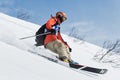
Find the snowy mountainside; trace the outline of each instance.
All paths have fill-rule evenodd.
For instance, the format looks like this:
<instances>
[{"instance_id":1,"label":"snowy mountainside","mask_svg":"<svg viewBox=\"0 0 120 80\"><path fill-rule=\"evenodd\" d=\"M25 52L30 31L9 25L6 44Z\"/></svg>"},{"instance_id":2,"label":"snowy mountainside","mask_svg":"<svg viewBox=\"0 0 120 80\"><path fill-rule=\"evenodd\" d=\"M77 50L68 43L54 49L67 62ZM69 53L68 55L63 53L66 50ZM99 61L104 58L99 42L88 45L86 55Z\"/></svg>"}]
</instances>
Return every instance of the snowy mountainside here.
<instances>
[{"instance_id":1,"label":"snowy mountainside","mask_svg":"<svg viewBox=\"0 0 120 80\"><path fill-rule=\"evenodd\" d=\"M23 51L13 46L8 45L4 43L0 42L0 50L1 48L0 53L0 80L63 80L64 78L69 79L71 78L71 80L74 79L79 79L80 75L73 71L69 69L62 67L64 66L57 65L56 67L56 64L49 62L45 59L43 59L43 58L29 53L25 51ZM57 70L58 75L55 75L56 73ZM85 77L83 74L81 77ZM62 75L58 74L61 73L62 73ZM69 78L68 76L69 74Z\"/></svg>"},{"instance_id":2,"label":"snowy mountainside","mask_svg":"<svg viewBox=\"0 0 120 80\"><path fill-rule=\"evenodd\" d=\"M1 25L0 34L0 59L2 67L0 67L0 79L3 80L8 80L6 77L10 78L8 79L11 80L20 80L18 79L27 80L25 79L34 80L41 80L39 79L46 80L65 80L63 79L70 80L93 80L97 80L95 79L87 76L83 74L81 74L59 65L51 62L41 57L31 54L28 52L26 51L31 48L32 48L35 43L34 38L31 38L23 40L19 40L19 38L29 36L34 35L40 26L35 24L31 23L15 18L9 16L2 13L0 13L0 27ZM82 64L97 67L108 68L109 70L109 72L98 79L99 80L112 80L116 78L114 78L107 77L111 75L117 78L115 79L118 80L119 76L117 75L112 75L115 74L119 74L120 72L117 72L117 70L103 64L98 63L92 60L93 57L96 52L101 48L92 44L85 42L77 40L66 35L62 34L64 38L72 48L72 54L71 52L72 59ZM52 53L48 50L46 50L42 48L43 49L41 49L43 53Z\"/></svg>"}]
</instances>

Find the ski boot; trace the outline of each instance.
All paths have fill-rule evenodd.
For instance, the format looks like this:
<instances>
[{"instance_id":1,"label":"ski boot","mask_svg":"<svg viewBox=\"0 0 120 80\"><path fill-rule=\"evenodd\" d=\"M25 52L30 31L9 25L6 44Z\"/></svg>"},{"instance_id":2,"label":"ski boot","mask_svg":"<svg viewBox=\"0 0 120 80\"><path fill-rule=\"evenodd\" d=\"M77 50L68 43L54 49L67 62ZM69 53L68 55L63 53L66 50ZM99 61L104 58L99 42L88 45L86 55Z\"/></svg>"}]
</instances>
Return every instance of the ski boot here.
<instances>
[{"instance_id":1,"label":"ski boot","mask_svg":"<svg viewBox=\"0 0 120 80\"><path fill-rule=\"evenodd\" d=\"M71 61L70 59L69 64L79 65L77 64L80 64L72 60Z\"/></svg>"},{"instance_id":2,"label":"ski boot","mask_svg":"<svg viewBox=\"0 0 120 80\"><path fill-rule=\"evenodd\" d=\"M66 56L62 56L64 57L59 57L60 60L64 62L69 63L69 61Z\"/></svg>"}]
</instances>

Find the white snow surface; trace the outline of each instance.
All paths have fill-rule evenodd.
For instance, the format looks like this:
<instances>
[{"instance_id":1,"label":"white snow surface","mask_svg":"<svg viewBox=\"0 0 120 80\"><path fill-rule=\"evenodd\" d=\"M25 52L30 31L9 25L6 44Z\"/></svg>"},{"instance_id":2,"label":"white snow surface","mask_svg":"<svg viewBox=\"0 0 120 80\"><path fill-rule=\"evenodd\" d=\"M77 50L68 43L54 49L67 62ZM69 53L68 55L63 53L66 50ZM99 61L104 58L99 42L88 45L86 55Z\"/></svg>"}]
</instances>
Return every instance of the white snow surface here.
<instances>
[{"instance_id":1,"label":"white snow surface","mask_svg":"<svg viewBox=\"0 0 120 80\"><path fill-rule=\"evenodd\" d=\"M81 73L76 72L70 69L55 63L48 60L39 56L32 54L29 52L27 50L32 48L35 43L34 37L32 38L21 40L20 39L20 38L28 36L34 35L37 30L38 30L40 26L32 23L28 22L12 17L9 16L2 13L0 13L0 80L120 80L119 73L120 75L120 73L119 69L112 68L110 65L96 62L93 60L93 56L97 53L96 52L100 50L101 48L97 46L84 41L81 41L63 34L62 34L64 39L66 40L71 47L72 49L72 54L71 52L72 59L82 64L95 67L103 68L107 68L108 70L107 74L96 76L90 76L85 74L81 72ZM42 47L40 50L40 52L45 53L52 53L51 51L47 50Z\"/></svg>"}]
</instances>

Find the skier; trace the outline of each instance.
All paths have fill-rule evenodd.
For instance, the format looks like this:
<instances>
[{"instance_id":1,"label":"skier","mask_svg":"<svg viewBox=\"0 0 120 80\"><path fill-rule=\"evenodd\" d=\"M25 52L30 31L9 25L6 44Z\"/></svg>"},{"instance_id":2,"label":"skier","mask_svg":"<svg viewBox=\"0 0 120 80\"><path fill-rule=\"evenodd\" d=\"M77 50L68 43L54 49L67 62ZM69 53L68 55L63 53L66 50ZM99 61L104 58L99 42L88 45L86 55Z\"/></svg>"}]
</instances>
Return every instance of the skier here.
<instances>
[{"instance_id":1,"label":"skier","mask_svg":"<svg viewBox=\"0 0 120 80\"><path fill-rule=\"evenodd\" d=\"M60 24L67 20L67 17L65 13L60 11L58 12L57 12L55 16L51 16L51 18L46 22L44 26L45 26L45 32L51 32L51 33L46 35L44 42L44 47L47 49L51 50L53 52L58 54L59 55L59 59L65 62L70 63L68 62L73 62L73 59L72 61L70 53L72 50L68 44L66 44L68 43L64 41L61 35L60 30ZM38 45L40 44L35 44Z\"/></svg>"},{"instance_id":2,"label":"skier","mask_svg":"<svg viewBox=\"0 0 120 80\"><path fill-rule=\"evenodd\" d=\"M102 74L106 73L107 71L107 69L101 69L87 66L83 65L78 64L80 63L74 62L71 58L70 52L72 51L72 50L68 44L63 39L60 32L60 24L67 20L67 17L65 13L60 11L61 12L57 12L55 16L51 16L51 18L39 29L36 33L36 35L38 35L42 33L48 33L49 31L49 34L42 36L36 36L36 37L35 41L37 42L36 46L39 46L44 45L45 48L50 50L59 55L59 59L67 63L69 63L69 66L73 68L78 69L77 71L78 73L80 69L81 70L95 73ZM43 57L49 59L47 58L51 59L52 59L52 58L41 56ZM59 63L58 61L57 63Z\"/></svg>"}]
</instances>

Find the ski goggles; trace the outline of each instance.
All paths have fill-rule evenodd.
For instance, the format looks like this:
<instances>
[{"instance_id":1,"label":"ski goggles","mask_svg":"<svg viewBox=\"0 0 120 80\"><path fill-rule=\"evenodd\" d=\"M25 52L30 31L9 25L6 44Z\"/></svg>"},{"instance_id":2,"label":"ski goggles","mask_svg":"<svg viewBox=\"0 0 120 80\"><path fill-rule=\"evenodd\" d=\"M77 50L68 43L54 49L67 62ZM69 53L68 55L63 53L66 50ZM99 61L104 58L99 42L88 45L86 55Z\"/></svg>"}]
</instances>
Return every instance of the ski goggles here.
<instances>
[{"instance_id":1,"label":"ski goggles","mask_svg":"<svg viewBox=\"0 0 120 80\"><path fill-rule=\"evenodd\" d=\"M62 22L63 22L68 19L66 17L62 17Z\"/></svg>"}]
</instances>

